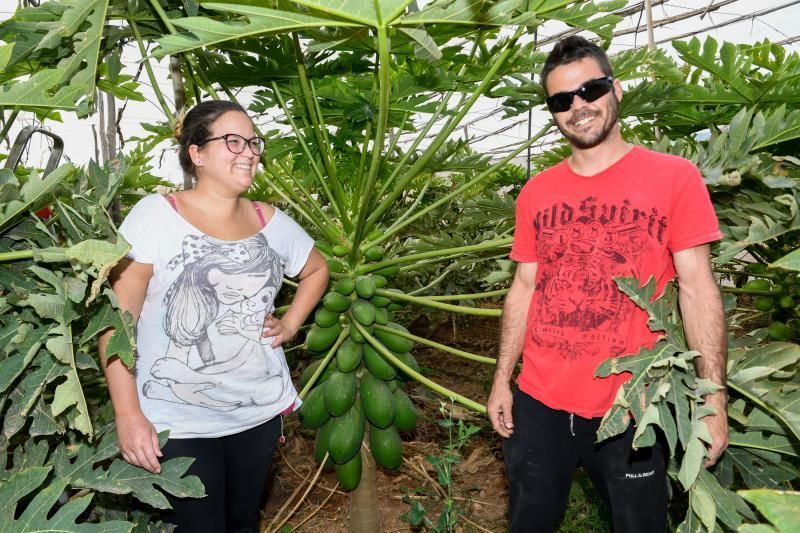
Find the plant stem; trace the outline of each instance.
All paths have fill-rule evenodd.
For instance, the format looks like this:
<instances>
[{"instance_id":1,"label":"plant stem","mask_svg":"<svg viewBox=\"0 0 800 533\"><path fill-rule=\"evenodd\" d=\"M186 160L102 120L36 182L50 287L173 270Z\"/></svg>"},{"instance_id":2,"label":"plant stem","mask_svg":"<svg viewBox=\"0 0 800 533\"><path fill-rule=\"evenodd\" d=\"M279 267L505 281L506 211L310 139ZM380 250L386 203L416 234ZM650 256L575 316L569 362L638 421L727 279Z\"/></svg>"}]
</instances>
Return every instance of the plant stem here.
<instances>
[{"instance_id":1,"label":"plant stem","mask_svg":"<svg viewBox=\"0 0 800 533\"><path fill-rule=\"evenodd\" d=\"M400 224L394 225L373 243L377 244L389 238L406 226L464 192L492 174L494 172L543 136L550 130L553 124L552 122L548 122L539 132L497 163L460 187L431 204L424 209L409 218Z\"/></svg>"},{"instance_id":2,"label":"plant stem","mask_svg":"<svg viewBox=\"0 0 800 533\"><path fill-rule=\"evenodd\" d=\"M350 260L351 264L355 264L358 260L359 252L362 236L371 226L367 215L373 196L378 173L381 166L384 143L388 119L389 104L391 85L390 43L386 27L377 27L378 56L378 82L379 90L378 115L372 149L372 157L365 187L362 191L361 203L356 214L355 231L353 238Z\"/></svg>"},{"instance_id":3,"label":"plant stem","mask_svg":"<svg viewBox=\"0 0 800 533\"><path fill-rule=\"evenodd\" d=\"M15 107L11 112L8 118L4 123L2 131L0 131L0 141L4 140L6 137L15 120L19 113L19 108Z\"/></svg>"},{"instance_id":4,"label":"plant stem","mask_svg":"<svg viewBox=\"0 0 800 533\"><path fill-rule=\"evenodd\" d=\"M352 321L353 326L358 330L371 346L392 364L417 381L443 396L464 406L484 414L486 413L486 407L440 385L434 382L408 366L385 347L357 321ZM324 365L320 364L320 368Z\"/></svg>"},{"instance_id":5,"label":"plant stem","mask_svg":"<svg viewBox=\"0 0 800 533\"><path fill-rule=\"evenodd\" d=\"M128 3L129 22L139 49L142 59L143 64L155 95L172 130L174 128L175 120L174 114L170 109L160 88L147 55L147 51L144 44L133 14L131 10L131 3Z\"/></svg>"},{"instance_id":6,"label":"plant stem","mask_svg":"<svg viewBox=\"0 0 800 533\"><path fill-rule=\"evenodd\" d=\"M743 288L727 287L720 287L720 292L729 294L752 295L775 296L782 294L780 291L761 290L747 289Z\"/></svg>"},{"instance_id":7,"label":"plant stem","mask_svg":"<svg viewBox=\"0 0 800 533\"><path fill-rule=\"evenodd\" d=\"M496 239L473 245L434 250L390 259L374 263L366 264L362 265L357 269L357 273L364 274L386 267L402 263L414 262L419 260L454 254L463 254L511 245L513 238L505 238L503 239Z\"/></svg>"},{"instance_id":8,"label":"plant stem","mask_svg":"<svg viewBox=\"0 0 800 533\"><path fill-rule=\"evenodd\" d=\"M311 128L314 133L319 147L320 155L323 164L333 185L332 192L338 204L341 208L339 212L344 229L348 231L351 224L345 208L346 203L340 181L336 179L337 172L333 159L321 111L312 86L308 77L298 35L293 32L292 37L300 86L307 112L311 122Z\"/></svg>"},{"instance_id":9,"label":"plant stem","mask_svg":"<svg viewBox=\"0 0 800 533\"><path fill-rule=\"evenodd\" d=\"M478 86L464 104L460 106L457 114L449 119L444 128L439 132L434 140L426 149L395 185L394 190L381 203L367 221L367 225L371 226L383 216L406 186L409 181L419 174L448 138L474 104L495 80L495 75L505 61L514 51L514 47L510 44L507 49L502 52L488 71Z\"/></svg>"},{"instance_id":10,"label":"plant stem","mask_svg":"<svg viewBox=\"0 0 800 533\"><path fill-rule=\"evenodd\" d=\"M496 364L496 359L479 355L464 351L441 344L431 340L385 326L375 324L374 327L377 330L385 331L394 335L408 339L451 354L466 359L482 363L491 364Z\"/></svg>"},{"instance_id":11,"label":"plant stem","mask_svg":"<svg viewBox=\"0 0 800 533\"><path fill-rule=\"evenodd\" d=\"M510 289L500 289L498 290L490 291L482 293L461 294L436 296L429 296L428 299L436 301L468 300L474 299L489 298L497 296L502 296L508 293Z\"/></svg>"},{"instance_id":12,"label":"plant stem","mask_svg":"<svg viewBox=\"0 0 800 533\"><path fill-rule=\"evenodd\" d=\"M323 373L330 361L334 356L339 347L349 335L349 326L345 326L342 330L337 339L305 386L303 388L299 394L300 399L303 399L315 384L320 375Z\"/></svg>"},{"instance_id":13,"label":"plant stem","mask_svg":"<svg viewBox=\"0 0 800 533\"><path fill-rule=\"evenodd\" d=\"M308 220L308 221L321 230L324 228L323 224L308 213L283 190L268 178L265 172L261 174L261 179L299 214Z\"/></svg>"},{"instance_id":14,"label":"plant stem","mask_svg":"<svg viewBox=\"0 0 800 533\"><path fill-rule=\"evenodd\" d=\"M300 146L305 154L321 188L324 192L329 202L338 215L343 219L341 206L336 201L315 159L309 149L305 138L298 127L291 113L282 96L277 84L273 81L271 87L281 108L283 110Z\"/></svg>"},{"instance_id":15,"label":"plant stem","mask_svg":"<svg viewBox=\"0 0 800 533\"><path fill-rule=\"evenodd\" d=\"M220 98L218 94L205 76L204 73L197 63L192 55L188 52L183 52L182 56L194 69L197 74L197 78L194 80L196 84L198 78L202 79L205 85L203 88L212 98L219 100ZM161 21L166 27L170 34L176 34L177 32L171 21L161 6L158 0L148 0Z\"/></svg>"},{"instance_id":16,"label":"plant stem","mask_svg":"<svg viewBox=\"0 0 800 533\"><path fill-rule=\"evenodd\" d=\"M421 297L410 296L404 293L377 289L376 294L395 300L413 303L415 304L468 315L500 317L503 312L499 309L485 309L454 305L440 302Z\"/></svg>"},{"instance_id":17,"label":"plant stem","mask_svg":"<svg viewBox=\"0 0 800 533\"><path fill-rule=\"evenodd\" d=\"M0 263L4 262L15 261L33 258L34 254L34 250L25 250L21 251L0 253Z\"/></svg>"},{"instance_id":18,"label":"plant stem","mask_svg":"<svg viewBox=\"0 0 800 533\"><path fill-rule=\"evenodd\" d=\"M417 148L438 120L441 114L447 109L447 105L454 92L448 92L442 98L442 100L432 115L423 129L417 136L412 144L406 151L387 180L385 181L376 197L379 198L383 196L402 169L412 154L414 154ZM483 38L483 33L474 42L467 62L461 69L458 74L460 78L466 71L471 59L474 57Z\"/></svg>"}]
</instances>

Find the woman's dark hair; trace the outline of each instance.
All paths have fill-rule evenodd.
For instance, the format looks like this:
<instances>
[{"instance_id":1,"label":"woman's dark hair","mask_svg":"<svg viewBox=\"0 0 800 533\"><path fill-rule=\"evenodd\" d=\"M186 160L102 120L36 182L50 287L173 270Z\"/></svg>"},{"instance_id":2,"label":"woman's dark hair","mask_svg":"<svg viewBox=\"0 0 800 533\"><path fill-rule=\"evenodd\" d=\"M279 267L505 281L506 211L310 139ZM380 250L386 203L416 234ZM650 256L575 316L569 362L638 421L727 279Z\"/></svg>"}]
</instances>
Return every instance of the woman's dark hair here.
<instances>
[{"instance_id":1,"label":"woman's dark hair","mask_svg":"<svg viewBox=\"0 0 800 533\"><path fill-rule=\"evenodd\" d=\"M551 71L558 67L589 57L596 61L604 75L608 76L612 76L612 69L608 57L603 49L584 38L579 36L570 36L559 41L551 51L548 56L542 69L540 77L542 85L547 95L547 78Z\"/></svg>"},{"instance_id":2,"label":"woman's dark hair","mask_svg":"<svg viewBox=\"0 0 800 533\"><path fill-rule=\"evenodd\" d=\"M192 108L179 123L176 128L176 136L179 141L179 161L184 172L194 175L195 166L189 154L189 147L193 144L198 144L211 136L211 126L220 116L229 111L246 112L242 106L234 102L219 100L207 100L199 103Z\"/></svg>"}]
</instances>

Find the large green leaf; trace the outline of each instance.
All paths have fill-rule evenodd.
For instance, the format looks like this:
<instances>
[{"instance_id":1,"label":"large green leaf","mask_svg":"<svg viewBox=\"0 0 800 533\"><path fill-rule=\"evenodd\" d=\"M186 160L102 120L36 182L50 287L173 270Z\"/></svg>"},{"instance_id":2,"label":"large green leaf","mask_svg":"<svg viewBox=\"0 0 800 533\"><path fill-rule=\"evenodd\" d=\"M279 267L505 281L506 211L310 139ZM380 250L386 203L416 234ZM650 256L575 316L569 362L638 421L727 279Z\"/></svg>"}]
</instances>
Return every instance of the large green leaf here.
<instances>
[{"instance_id":1,"label":"large green leaf","mask_svg":"<svg viewBox=\"0 0 800 533\"><path fill-rule=\"evenodd\" d=\"M121 237L114 243L96 240L87 240L66 248L54 247L34 250L34 257L37 261L50 262L56 262L69 261L87 271L94 278L87 303L91 303L97 296L112 269L130 250L130 245Z\"/></svg>"},{"instance_id":2,"label":"large green leaf","mask_svg":"<svg viewBox=\"0 0 800 533\"><path fill-rule=\"evenodd\" d=\"M769 266L772 268L782 268L790 270L800 271L800 249L798 249L793 251L774 262Z\"/></svg>"},{"instance_id":3,"label":"large green leaf","mask_svg":"<svg viewBox=\"0 0 800 533\"><path fill-rule=\"evenodd\" d=\"M110 359L116 356L120 358L126 366L132 368L134 364L135 346L135 323L131 314L119 309L116 296L110 289L106 288L104 294L108 301L95 311L81 337L81 344L91 343L96 336L108 329L115 329L106 348L106 358Z\"/></svg>"},{"instance_id":4,"label":"large green leaf","mask_svg":"<svg viewBox=\"0 0 800 533\"><path fill-rule=\"evenodd\" d=\"M298 4L305 6L316 11L322 12L335 17L375 27L387 25L401 14L407 6L411 4L412 0L387 0L371 1L349 0L293 0Z\"/></svg>"},{"instance_id":5,"label":"large green leaf","mask_svg":"<svg viewBox=\"0 0 800 533\"><path fill-rule=\"evenodd\" d=\"M610 40L615 27L623 18L613 14L600 15L608 12L623 8L627 4L627 0L611 0L602 2L577 2L567 7L551 10L549 5L556 5L564 2L546 1L541 1L541 6L531 8L536 14L544 19L561 21L572 27L592 32L605 39Z\"/></svg>"},{"instance_id":6,"label":"large green leaf","mask_svg":"<svg viewBox=\"0 0 800 533\"><path fill-rule=\"evenodd\" d=\"M133 524L121 521L109 521L99 524L76 523L77 519L82 515L91 502L93 495L88 495L75 498L65 504L55 507L67 484L67 480L55 480L37 493L35 497L25 506L24 510L18 518L13 517L13 509L19 502L12 500L0 500L4 502L3 509L12 509L12 516L3 522L3 531L11 533L54 532L95 533L117 533L128 532L132 530ZM24 472L14 476L10 482L16 482L18 478L23 477L22 483L30 481L35 476L26 476ZM41 473L37 470L35 477L41 477Z\"/></svg>"},{"instance_id":7,"label":"large green leaf","mask_svg":"<svg viewBox=\"0 0 800 533\"><path fill-rule=\"evenodd\" d=\"M109 467L106 460L118 455L116 432L109 432L103 436L96 448L84 443L76 449L69 449L62 444L54 452L53 461L55 475L60 479L66 479L72 487L89 489L116 494L131 494L139 500L160 509L170 508L168 502L157 486L174 496L195 498L204 496L205 492L201 482L196 476L184 476L194 459L189 458L177 458L161 463L162 469L159 474L154 474L116 458ZM161 434L160 439L162 447L166 442L166 434Z\"/></svg>"},{"instance_id":8,"label":"large green leaf","mask_svg":"<svg viewBox=\"0 0 800 533\"><path fill-rule=\"evenodd\" d=\"M204 7L222 12L246 16L249 22L224 22L205 17L190 17L172 20L173 24L192 33L163 36L158 40L159 46L154 52L155 57L159 57L209 46L231 40L273 33L324 27L345 27L358 26L355 23L341 20L327 19L309 15L254 6L219 3L203 3ZM370 2L356 2L357 5L371 5Z\"/></svg>"},{"instance_id":9,"label":"large green leaf","mask_svg":"<svg viewBox=\"0 0 800 533\"><path fill-rule=\"evenodd\" d=\"M419 12L411 13L395 21L395 24L410 25L416 26L420 24L457 24L472 25L477 24L498 26L511 21L513 10L518 8L524 3L520 0L508 0L501 2L493 2L489 0L440 0L429 4Z\"/></svg>"},{"instance_id":10,"label":"large green leaf","mask_svg":"<svg viewBox=\"0 0 800 533\"><path fill-rule=\"evenodd\" d=\"M742 497L752 503L765 518L776 527L745 525L738 530L743 533L764 533L768 532L777 533L791 533L797 531L797 527L800 522L800 492L790 491L782 491L762 489L758 490L743 490L738 492Z\"/></svg>"},{"instance_id":11,"label":"large green leaf","mask_svg":"<svg viewBox=\"0 0 800 533\"><path fill-rule=\"evenodd\" d=\"M755 103L756 94L743 77L743 73L750 71L751 59L746 56L737 53L737 47L731 43L725 42L721 48L713 37L707 37L703 43L696 37L689 42L673 41L673 46L683 60L687 63L695 66L726 83L750 103Z\"/></svg>"},{"instance_id":12,"label":"large green leaf","mask_svg":"<svg viewBox=\"0 0 800 533\"><path fill-rule=\"evenodd\" d=\"M44 108L77 109L82 100L93 98L99 54L109 0L62 0L60 5L55 2L48 4L48 8L57 6L65 8L59 22L52 24L51 29L37 47L46 48L55 46L62 42L64 38L72 37L73 53L60 61L57 65L49 66L32 74L29 78L0 86L0 106L14 106ZM85 31L77 31L82 26Z\"/></svg>"},{"instance_id":13,"label":"large green leaf","mask_svg":"<svg viewBox=\"0 0 800 533\"><path fill-rule=\"evenodd\" d=\"M14 191L13 196L4 198L4 202L0 206L0 231L4 230L15 220L17 216L26 211L39 202L43 196L49 193L56 186L73 175L77 169L73 164L66 164L59 167L42 179L38 172L31 173L22 187ZM11 175L6 178L11 180Z\"/></svg>"}]
</instances>

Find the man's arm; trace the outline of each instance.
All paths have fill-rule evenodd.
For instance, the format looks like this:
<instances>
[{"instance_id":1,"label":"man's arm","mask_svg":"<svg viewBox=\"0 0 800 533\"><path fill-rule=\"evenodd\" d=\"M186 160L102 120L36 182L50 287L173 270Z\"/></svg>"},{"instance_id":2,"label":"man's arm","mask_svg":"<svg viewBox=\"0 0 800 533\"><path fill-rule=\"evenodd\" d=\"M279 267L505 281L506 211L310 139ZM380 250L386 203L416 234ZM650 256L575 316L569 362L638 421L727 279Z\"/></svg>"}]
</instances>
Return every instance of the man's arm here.
<instances>
[{"instance_id":1,"label":"man's arm","mask_svg":"<svg viewBox=\"0 0 800 533\"><path fill-rule=\"evenodd\" d=\"M726 387L727 361L726 323L720 292L711 270L709 245L702 245L675 253L673 257L679 284L679 302L689 347L701 354L694 362L699 376L710 380L722 387ZM706 403L714 407L718 413L703 418L707 425L713 441L710 447L706 467L714 465L728 446L727 391L724 389L706 396Z\"/></svg>"},{"instance_id":2,"label":"man's arm","mask_svg":"<svg viewBox=\"0 0 800 533\"><path fill-rule=\"evenodd\" d=\"M523 350L527 320L527 314L535 287L537 263L519 263L511 286L504 303L501 325L500 349L492 388L487 405L487 410L494 429L503 437L509 437L513 431L512 408L512 395L510 385L514 370Z\"/></svg>"}]
</instances>

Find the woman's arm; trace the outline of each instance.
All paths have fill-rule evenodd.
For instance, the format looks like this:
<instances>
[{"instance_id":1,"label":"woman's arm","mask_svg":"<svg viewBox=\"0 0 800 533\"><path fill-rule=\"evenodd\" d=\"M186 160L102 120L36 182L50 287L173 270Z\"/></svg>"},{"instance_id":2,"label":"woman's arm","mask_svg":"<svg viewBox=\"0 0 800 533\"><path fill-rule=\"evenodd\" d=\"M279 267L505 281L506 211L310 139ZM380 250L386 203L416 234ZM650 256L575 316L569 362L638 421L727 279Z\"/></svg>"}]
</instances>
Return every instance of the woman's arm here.
<instances>
[{"instance_id":1,"label":"woman's arm","mask_svg":"<svg viewBox=\"0 0 800 533\"><path fill-rule=\"evenodd\" d=\"M271 347L275 348L294 337L300 327L317 304L327 288L329 277L328 266L324 258L316 249L312 248L309 258L298 276L299 282L295 296L289 308L280 320L272 315L268 316L264 323L264 337L274 337Z\"/></svg>"},{"instance_id":2,"label":"woman's arm","mask_svg":"<svg viewBox=\"0 0 800 533\"><path fill-rule=\"evenodd\" d=\"M158 459L161 455L157 432L141 411L134 373L118 358L106 359L106 349L110 338L115 330L109 329L102 333L99 339L99 354L107 382L115 414L119 446L123 459L130 463L155 473L160 473L160 465ZM152 265L134 262L124 258L113 270L111 276L111 285L119 301L120 308L132 314L137 322L144 302L148 284L152 276Z\"/></svg>"}]
</instances>

